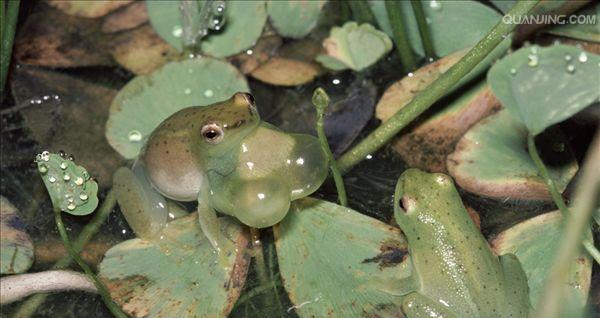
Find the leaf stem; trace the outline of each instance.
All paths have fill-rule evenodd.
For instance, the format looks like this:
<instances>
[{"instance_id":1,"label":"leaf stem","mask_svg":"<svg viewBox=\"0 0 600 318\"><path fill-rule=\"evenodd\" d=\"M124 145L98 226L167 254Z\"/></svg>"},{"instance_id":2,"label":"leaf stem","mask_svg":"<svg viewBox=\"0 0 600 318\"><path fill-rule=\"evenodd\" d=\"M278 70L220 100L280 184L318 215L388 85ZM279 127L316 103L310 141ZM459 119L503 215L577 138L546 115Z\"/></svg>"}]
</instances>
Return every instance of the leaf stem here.
<instances>
[{"instance_id":1,"label":"leaf stem","mask_svg":"<svg viewBox=\"0 0 600 318\"><path fill-rule=\"evenodd\" d=\"M394 37L394 41L401 61L404 73L407 73L416 68L416 61L409 42L407 32L402 21L402 7L400 2L396 0L386 0L385 3L388 16L392 29Z\"/></svg>"},{"instance_id":2,"label":"leaf stem","mask_svg":"<svg viewBox=\"0 0 600 318\"><path fill-rule=\"evenodd\" d=\"M363 0L352 0L346 2L350 8L354 20L359 23L368 23L376 27L377 27L377 22L373 14L367 1Z\"/></svg>"},{"instance_id":3,"label":"leaf stem","mask_svg":"<svg viewBox=\"0 0 600 318\"><path fill-rule=\"evenodd\" d=\"M600 133L597 133L589 147L585 162L582 168L582 176L578 184L574 196L572 211L565 219L565 229L562 237L560 246L545 281L542 295L540 299L535 317L553 318L561 316L562 312L562 307L565 303L563 299L565 288L571 288L565 283L568 279L568 272L575 259L583 240L585 241L583 233L588 231L589 222L597 202L597 196L600 190Z\"/></svg>"},{"instance_id":4,"label":"leaf stem","mask_svg":"<svg viewBox=\"0 0 600 318\"><path fill-rule=\"evenodd\" d=\"M517 24L506 24L501 20L457 63L430 85L414 97L410 102L353 148L346 152L338 161L338 166L342 172L346 172L368 155L373 153L390 141L394 136L448 92L454 85L474 68L511 32L516 28ZM519 17L529 12L540 0L534 1L520 1L506 14L514 17Z\"/></svg>"},{"instance_id":5,"label":"leaf stem","mask_svg":"<svg viewBox=\"0 0 600 318\"><path fill-rule=\"evenodd\" d=\"M252 245L252 253L255 263L255 267L259 282L262 284L268 284L269 280L267 276L267 272L264 255L262 243L260 237L260 230L254 227L250 227L250 233Z\"/></svg>"},{"instance_id":6,"label":"leaf stem","mask_svg":"<svg viewBox=\"0 0 600 318\"><path fill-rule=\"evenodd\" d=\"M107 307L115 317L122 318L127 318L127 315L123 313L118 305L113 302L107 289L94 273L90 267L82 260L78 253L74 248L69 238L63 223L60 209L55 205L54 209L55 221L61 237L66 248L72 259L82 268L85 273L93 282Z\"/></svg>"},{"instance_id":7,"label":"leaf stem","mask_svg":"<svg viewBox=\"0 0 600 318\"><path fill-rule=\"evenodd\" d=\"M535 136L530 133L527 139L529 153L548 189L555 204L559 209L564 219L569 218L569 210L547 169L540 156L535 143ZM595 261L600 264L600 253L588 239L584 239L583 244L590 255L594 257Z\"/></svg>"},{"instance_id":8,"label":"leaf stem","mask_svg":"<svg viewBox=\"0 0 600 318\"><path fill-rule=\"evenodd\" d=\"M319 87L315 91L312 98L312 101L316 108L317 112L317 116L316 127L318 138L322 148L326 155L328 160L338 196L338 200L342 206L347 206L348 203L344 183L336 161L329 146L324 129L324 114L329 104L329 98L327 94L323 89Z\"/></svg>"},{"instance_id":9,"label":"leaf stem","mask_svg":"<svg viewBox=\"0 0 600 318\"><path fill-rule=\"evenodd\" d=\"M420 0L411 0L412 9L417 22L418 28L420 35L425 54L427 58L433 58L436 56L432 40L427 23L424 11Z\"/></svg>"},{"instance_id":10,"label":"leaf stem","mask_svg":"<svg viewBox=\"0 0 600 318\"><path fill-rule=\"evenodd\" d=\"M101 226L113 209L116 204L116 197L112 189L107 194L101 206L97 210L93 218L81 231L73 243L73 249L77 252L81 252L82 249L99 230ZM49 294L36 294L27 299L18 309L12 318L27 318L32 316L36 311L38 307L42 305ZM71 265L73 261L70 255L66 255L55 263L52 267L52 269L62 269Z\"/></svg>"},{"instance_id":11,"label":"leaf stem","mask_svg":"<svg viewBox=\"0 0 600 318\"><path fill-rule=\"evenodd\" d=\"M1 47L0 64L0 92L3 99L5 86L12 54L12 50L19 10L20 0L10 0L8 1L2 1L0 11L0 16L2 28L1 40L0 49ZM5 9L5 5L7 5L6 11Z\"/></svg>"}]
</instances>

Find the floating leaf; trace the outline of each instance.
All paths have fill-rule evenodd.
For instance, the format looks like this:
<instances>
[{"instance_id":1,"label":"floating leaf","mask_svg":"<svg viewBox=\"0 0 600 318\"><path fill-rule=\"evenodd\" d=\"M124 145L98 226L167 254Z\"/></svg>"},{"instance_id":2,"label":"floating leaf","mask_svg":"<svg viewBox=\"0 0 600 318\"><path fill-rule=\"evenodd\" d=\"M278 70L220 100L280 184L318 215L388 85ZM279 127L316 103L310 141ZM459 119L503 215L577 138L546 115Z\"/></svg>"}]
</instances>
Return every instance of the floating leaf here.
<instances>
[{"instance_id":1,"label":"floating leaf","mask_svg":"<svg viewBox=\"0 0 600 318\"><path fill-rule=\"evenodd\" d=\"M576 13L578 14L571 17L576 17L578 23L571 23L559 25L550 28L545 32L552 34L586 41L600 43L600 31L598 27L597 21L600 21L600 4L596 4ZM588 23L581 23L578 21L586 22ZM587 20L579 20L581 19L589 19ZM591 21L595 21L595 23L591 23Z\"/></svg>"},{"instance_id":2,"label":"floating leaf","mask_svg":"<svg viewBox=\"0 0 600 318\"><path fill-rule=\"evenodd\" d=\"M224 57L233 55L249 48L256 43L261 34L267 18L266 10L264 1L253 0L249 1L234 0L226 2L225 19L225 24L222 31L213 34L209 33L207 37L203 38L201 44L201 51L206 54L216 57ZM182 27L180 17L179 3L175 1L146 1L146 5L151 24L159 35L175 48L181 51L183 43L181 38L182 34Z\"/></svg>"},{"instance_id":3,"label":"floating leaf","mask_svg":"<svg viewBox=\"0 0 600 318\"><path fill-rule=\"evenodd\" d=\"M236 92L240 91L247 92L249 88L243 76L230 64L210 58L201 58L169 63L148 76L138 76L128 83L117 95L112 102L108 121L106 125L106 137L113 148L126 158L135 158L150 133L167 117L179 110L190 106L207 105L230 98Z\"/></svg>"},{"instance_id":4,"label":"floating leaf","mask_svg":"<svg viewBox=\"0 0 600 318\"><path fill-rule=\"evenodd\" d=\"M587 52L575 47L562 45L557 45L544 48L536 46L523 48L502 59L491 68L487 76L489 85L496 96L515 118L525 124L530 133L537 135L550 126L568 118L599 99L600 95L600 78L598 74L600 70L600 56Z\"/></svg>"},{"instance_id":5,"label":"floating leaf","mask_svg":"<svg viewBox=\"0 0 600 318\"><path fill-rule=\"evenodd\" d=\"M25 226L19 218L17 209L4 197L0 195L0 274L16 274L26 272L32 265L34 257L34 250L32 240L25 230Z\"/></svg>"},{"instance_id":6,"label":"floating leaf","mask_svg":"<svg viewBox=\"0 0 600 318\"><path fill-rule=\"evenodd\" d=\"M99 276L106 284L113 299L122 306L123 310L134 317L226 317L236 301L245 282L249 261L247 252L248 238L241 226L230 218L219 218L222 228L235 245L236 250L226 257L232 266L226 267L219 262L219 257L202 232L198 223L198 214L194 214L174 220L163 231L163 239L156 242L134 239L126 241L115 246L108 251L99 267Z\"/></svg>"},{"instance_id":7,"label":"floating leaf","mask_svg":"<svg viewBox=\"0 0 600 318\"><path fill-rule=\"evenodd\" d=\"M453 153L448 156L447 167L449 172L455 180L463 189L480 196L503 199L508 198L530 200L550 200L550 195L542 178L538 176L538 171L527 150L527 129L512 117L507 110L503 110L482 120L468 131L459 141ZM547 135L546 146L542 148L542 157L551 158L553 162L547 162L550 175L557 185L559 191L563 191L578 169L577 163L559 134ZM547 148L553 148L549 154Z\"/></svg>"},{"instance_id":8,"label":"floating leaf","mask_svg":"<svg viewBox=\"0 0 600 318\"><path fill-rule=\"evenodd\" d=\"M267 10L271 23L281 36L293 38L301 38L307 35L316 25L322 8L326 1L324 0L312 0L290 1L269 0L267 3Z\"/></svg>"},{"instance_id":9,"label":"floating leaf","mask_svg":"<svg viewBox=\"0 0 600 318\"><path fill-rule=\"evenodd\" d=\"M98 187L97 183L92 179L84 167L76 165L73 161L63 156L45 151L35 157L37 167L54 205L64 212L74 215L86 215L92 213L96 208L98 204L98 199L97 195Z\"/></svg>"},{"instance_id":10,"label":"floating leaf","mask_svg":"<svg viewBox=\"0 0 600 318\"><path fill-rule=\"evenodd\" d=\"M366 23L359 26L356 22L347 22L341 27L333 27L328 38L324 40L323 45L328 55L318 55L317 60L326 67L335 70L339 70L349 68L358 71L365 69L375 63L382 57L390 51L392 47L392 43L389 37L383 32L376 29L371 25Z\"/></svg>"},{"instance_id":11,"label":"floating leaf","mask_svg":"<svg viewBox=\"0 0 600 318\"><path fill-rule=\"evenodd\" d=\"M454 52L473 46L488 33L501 17L495 10L481 3L474 1L447 1L433 0L421 2L425 13L435 52L437 56L445 56ZM402 8L403 18L402 20L406 27L410 43L414 51L421 56L424 56L420 33L415 19L410 1L400 1ZM379 25L388 35L393 36L384 1L370 1L371 8Z\"/></svg>"},{"instance_id":12,"label":"floating leaf","mask_svg":"<svg viewBox=\"0 0 600 318\"><path fill-rule=\"evenodd\" d=\"M518 224L499 234L491 243L493 249L496 254L514 253L522 265L527 276L530 293L529 295L532 306L535 308L543 292L544 284L551 267L554 263L555 257L564 237L561 214L559 210L541 215ZM568 281L564 283L568 287L568 294L562 299L568 303L569 307L574 307L579 312L586 304L591 281L592 261L588 255L581 253L572 265L569 272Z\"/></svg>"},{"instance_id":13,"label":"floating leaf","mask_svg":"<svg viewBox=\"0 0 600 318\"><path fill-rule=\"evenodd\" d=\"M103 0L71 0L67 1L61 0L48 0L48 3L53 6L68 14L89 18L95 18L103 16L112 11L131 3L134 0L109 0L111 1Z\"/></svg>"},{"instance_id":14,"label":"floating leaf","mask_svg":"<svg viewBox=\"0 0 600 318\"><path fill-rule=\"evenodd\" d=\"M295 309L300 317L361 317L366 313L374 314L378 311L400 305L403 297L394 296L387 292L386 286L402 278L410 275L410 265L406 261L407 247L406 242L398 229L341 206L331 203L310 198L294 201L288 216L280 224L274 227L275 240L281 275L286 289L292 302L296 305Z\"/></svg>"}]
</instances>

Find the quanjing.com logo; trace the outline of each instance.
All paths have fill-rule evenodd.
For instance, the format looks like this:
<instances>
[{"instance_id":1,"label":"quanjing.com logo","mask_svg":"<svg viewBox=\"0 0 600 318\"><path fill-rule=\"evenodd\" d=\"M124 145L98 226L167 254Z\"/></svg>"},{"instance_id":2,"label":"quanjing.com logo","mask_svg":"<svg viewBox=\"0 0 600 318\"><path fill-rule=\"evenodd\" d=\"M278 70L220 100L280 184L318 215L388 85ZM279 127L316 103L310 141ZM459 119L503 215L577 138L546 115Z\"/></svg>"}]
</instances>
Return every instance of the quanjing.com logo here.
<instances>
[{"instance_id":1,"label":"quanjing.com logo","mask_svg":"<svg viewBox=\"0 0 600 318\"><path fill-rule=\"evenodd\" d=\"M503 23L508 24L542 24L549 25L553 24L557 25L572 24L587 24L596 25L598 22L598 15L526 15L522 16L504 15L502 19Z\"/></svg>"}]
</instances>

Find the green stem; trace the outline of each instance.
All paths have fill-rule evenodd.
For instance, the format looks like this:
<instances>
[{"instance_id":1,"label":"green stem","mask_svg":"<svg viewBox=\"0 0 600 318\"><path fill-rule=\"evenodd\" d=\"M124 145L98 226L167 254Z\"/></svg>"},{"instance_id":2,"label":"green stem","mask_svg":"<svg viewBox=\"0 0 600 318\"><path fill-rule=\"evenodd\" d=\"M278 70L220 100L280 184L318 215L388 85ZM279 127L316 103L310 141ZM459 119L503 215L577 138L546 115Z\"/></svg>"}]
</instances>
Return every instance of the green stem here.
<instances>
[{"instance_id":1,"label":"green stem","mask_svg":"<svg viewBox=\"0 0 600 318\"><path fill-rule=\"evenodd\" d=\"M4 96L4 89L7 77L12 54L13 41L17 23L19 10L20 0L10 0L6 1L2 1L0 14L2 29L2 40L0 46L1 50L0 61L0 85L1 96ZM8 4L6 12L4 7L7 1Z\"/></svg>"},{"instance_id":2,"label":"green stem","mask_svg":"<svg viewBox=\"0 0 600 318\"><path fill-rule=\"evenodd\" d=\"M250 227L251 238L252 244L253 257L255 261L255 267L258 278L260 284L267 284L269 281L266 268L265 259L263 251L262 243L260 239L260 233L258 228Z\"/></svg>"},{"instance_id":3,"label":"green stem","mask_svg":"<svg viewBox=\"0 0 600 318\"><path fill-rule=\"evenodd\" d=\"M416 68L416 61L409 42L407 32L402 21L402 7L400 2L396 0L386 0L385 3L388 16L393 32L394 40L403 68L404 74Z\"/></svg>"},{"instance_id":4,"label":"green stem","mask_svg":"<svg viewBox=\"0 0 600 318\"><path fill-rule=\"evenodd\" d=\"M336 161L332 153L327 140L324 129L324 114L329 104L329 98L326 92L321 88L317 88L313 94L312 101L316 108L317 112L317 116L316 127L318 138L322 148L326 155L328 160L336 188L339 201L342 206L347 206L347 198L344 183Z\"/></svg>"},{"instance_id":5,"label":"green stem","mask_svg":"<svg viewBox=\"0 0 600 318\"><path fill-rule=\"evenodd\" d=\"M435 58L435 53L432 40L427 23L424 11L420 0L411 0L411 4L413 9L413 12L417 22L418 28L421 38L425 54L427 58Z\"/></svg>"},{"instance_id":6,"label":"green stem","mask_svg":"<svg viewBox=\"0 0 600 318\"><path fill-rule=\"evenodd\" d=\"M363 0L351 0L346 2L350 8L352 12L353 18L356 22L361 23L368 23L376 27L377 27L377 22L373 14L367 1Z\"/></svg>"},{"instance_id":7,"label":"green stem","mask_svg":"<svg viewBox=\"0 0 600 318\"><path fill-rule=\"evenodd\" d=\"M99 209L95 213L93 218L81 231L73 243L73 249L79 253L82 249L99 230L101 226L113 209L116 204L116 196L112 190L108 192L108 193ZM43 304L48 295L49 294L38 294L30 297L18 308L13 317L14 318L29 318L36 312L37 308ZM53 265L52 269L62 269L72 265L73 260L68 254Z\"/></svg>"},{"instance_id":8,"label":"green stem","mask_svg":"<svg viewBox=\"0 0 600 318\"><path fill-rule=\"evenodd\" d=\"M280 312L282 317L283 317L284 313L284 311L278 291L277 284L277 279L275 278L275 274L273 269L275 261L274 263L275 254L274 247L273 247L275 243L273 241L269 246L268 250L269 252L269 267L268 265L269 270L270 278L273 290L279 311Z\"/></svg>"},{"instance_id":9,"label":"green stem","mask_svg":"<svg viewBox=\"0 0 600 318\"><path fill-rule=\"evenodd\" d=\"M600 190L600 133L597 133L589 148L584 165L583 164L581 178L577 185L573 201L572 212L565 219L565 229L561 238L561 243L545 282L542 295L540 299L535 317L553 318L563 316L562 308L565 302L563 298L565 294L565 288L572 288L564 283L568 280L569 270L579 252L579 247L584 239L583 233L588 232L588 226L597 202L597 197Z\"/></svg>"},{"instance_id":10,"label":"green stem","mask_svg":"<svg viewBox=\"0 0 600 318\"><path fill-rule=\"evenodd\" d=\"M535 142L535 135L529 134L527 139L528 145L528 150L531 157L547 187L555 204L559 209L564 219L568 218L569 210L560 193L557 188L555 183L549 173L538 152ZM596 250L593 244L588 240L584 238L583 244L586 249L600 265L600 258L596 258L600 253Z\"/></svg>"},{"instance_id":11,"label":"green stem","mask_svg":"<svg viewBox=\"0 0 600 318\"><path fill-rule=\"evenodd\" d=\"M501 19L490 32L480 41L457 63L430 85L414 97L410 102L358 144L342 156L338 161L338 165L342 172L346 172L368 155L373 153L390 141L394 136L421 114L428 109L439 99L447 93L454 85L474 68L511 32L516 28L517 24L504 24ZM534 1L519 1L507 15L518 17L528 13L540 0Z\"/></svg>"},{"instance_id":12,"label":"green stem","mask_svg":"<svg viewBox=\"0 0 600 318\"><path fill-rule=\"evenodd\" d=\"M90 267L82 260L78 253L74 248L70 241L63 222L61 212L57 205L54 206L55 221L61 237L66 248L71 257L83 270L90 280L92 280L103 300L107 307L115 317L122 318L127 318L127 315L123 313L119 307L113 302L107 289L94 273Z\"/></svg>"}]
</instances>

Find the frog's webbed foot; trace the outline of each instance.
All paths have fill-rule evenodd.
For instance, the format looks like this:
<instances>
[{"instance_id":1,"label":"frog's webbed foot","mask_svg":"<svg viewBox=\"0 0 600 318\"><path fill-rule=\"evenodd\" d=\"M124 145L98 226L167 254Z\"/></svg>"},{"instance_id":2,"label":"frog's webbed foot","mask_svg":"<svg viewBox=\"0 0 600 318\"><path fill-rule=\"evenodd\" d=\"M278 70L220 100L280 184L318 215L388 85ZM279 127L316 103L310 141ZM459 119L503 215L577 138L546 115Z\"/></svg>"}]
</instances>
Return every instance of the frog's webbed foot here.
<instances>
[{"instance_id":1,"label":"frog's webbed foot","mask_svg":"<svg viewBox=\"0 0 600 318\"><path fill-rule=\"evenodd\" d=\"M294 146L287 161L286 170L291 189L291 196L292 200L308 196L318 189L327 177L329 168L329 163L326 155L317 138L309 135L301 134L291 134L295 141Z\"/></svg>"},{"instance_id":2,"label":"frog's webbed foot","mask_svg":"<svg viewBox=\"0 0 600 318\"><path fill-rule=\"evenodd\" d=\"M166 225L168 220L168 210L166 201L150 184L146 178L143 171L143 167L134 164L133 171L125 167L118 168L113 177L113 187L116 192L117 200L122 212L130 226L138 237L147 240L155 240Z\"/></svg>"}]
</instances>

